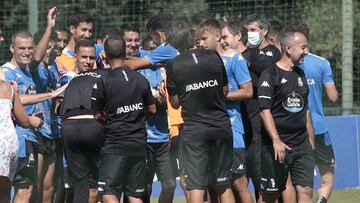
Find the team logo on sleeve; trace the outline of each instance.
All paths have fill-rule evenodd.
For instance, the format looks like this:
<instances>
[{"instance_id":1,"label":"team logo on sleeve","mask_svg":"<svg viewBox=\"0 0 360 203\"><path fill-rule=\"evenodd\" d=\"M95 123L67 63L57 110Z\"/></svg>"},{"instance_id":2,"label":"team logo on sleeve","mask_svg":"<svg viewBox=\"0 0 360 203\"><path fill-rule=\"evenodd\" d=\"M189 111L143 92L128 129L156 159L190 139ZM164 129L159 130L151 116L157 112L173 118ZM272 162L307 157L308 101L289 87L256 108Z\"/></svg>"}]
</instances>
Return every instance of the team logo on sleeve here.
<instances>
[{"instance_id":1,"label":"team logo on sleeve","mask_svg":"<svg viewBox=\"0 0 360 203\"><path fill-rule=\"evenodd\" d=\"M267 82L269 81L263 81L263 82L260 87L270 87L269 83Z\"/></svg>"},{"instance_id":2,"label":"team logo on sleeve","mask_svg":"<svg viewBox=\"0 0 360 203\"><path fill-rule=\"evenodd\" d=\"M295 113L300 112L304 107L304 101L302 97L300 95L293 91L290 95L287 96L285 100L283 100L282 104L285 110L289 111L287 112Z\"/></svg>"},{"instance_id":3,"label":"team logo on sleeve","mask_svg":"<svg viewBox=\"0 0 360 203\"><path fill-rule=\"evenodd\" d=\"M272 57L273 55L274 54L270 51L268 51L267 50L266 55Z\"/></svg>"}]
</instances>

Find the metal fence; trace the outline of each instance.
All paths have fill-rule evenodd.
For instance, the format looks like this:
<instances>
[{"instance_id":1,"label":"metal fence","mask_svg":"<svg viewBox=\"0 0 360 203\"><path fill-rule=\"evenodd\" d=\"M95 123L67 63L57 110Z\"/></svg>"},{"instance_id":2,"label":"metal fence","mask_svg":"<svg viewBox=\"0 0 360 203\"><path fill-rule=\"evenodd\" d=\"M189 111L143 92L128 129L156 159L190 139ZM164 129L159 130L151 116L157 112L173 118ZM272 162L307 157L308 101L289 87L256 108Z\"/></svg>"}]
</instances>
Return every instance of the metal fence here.
<instances>
[{"instance_id":1,"label":"metal fence","mask_svg":"<svg viewBox=\"0 0 360 203\"><path fill-rule=\"evenodd\" d=\"M29 29L32 31L46 27L46 17L48 9L55 5L58 7L58 22L66 25L68 16L82 8L89 10L95 19L95 38L105 26L120 26L125 23L132 22L138 23L143 31L146 22L151 16L161 12L167 12L177 16L190 16L201 11L208 11L214 14L218 18L225 16L243 16L254 13L265 14L270 18L278 20L285 25L295 21L302 21L308 23L311 29L310 44L311 52L322 56L326 58L331 62L333 69L335 81L339 92L340 97L338 103L332 104L324 98L324 105L326 114L337 115L342 113L341 103L342 93L342 10L342 0L325 0L321 1L305 0L302 1L290 0L174 0L55 0L0 0L0 25L6 41L0 45L0 63L10 60L11 55L9 49L10 37L13 32L20 29ZM353 0L354 25L353 45L353 103L352 114L360 114L360 34L360 0Z\"/></svg>"}]
</instances>

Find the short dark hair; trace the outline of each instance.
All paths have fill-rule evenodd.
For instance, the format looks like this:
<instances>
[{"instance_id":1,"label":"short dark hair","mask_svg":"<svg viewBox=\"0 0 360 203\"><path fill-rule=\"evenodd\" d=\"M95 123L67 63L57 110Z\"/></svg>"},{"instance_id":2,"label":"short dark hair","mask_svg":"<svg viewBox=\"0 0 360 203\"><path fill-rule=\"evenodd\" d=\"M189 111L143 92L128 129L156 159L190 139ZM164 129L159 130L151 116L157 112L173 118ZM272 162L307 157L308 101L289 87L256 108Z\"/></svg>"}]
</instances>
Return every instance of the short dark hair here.
<instances>
[{"instance_id":1,"label":"short dark hair","mask_svg":"<svg viewBox=\"0 0 360 203\"><path fill-rule=\"evenodd\" d=\"M103 40L107 37L114 35L118 35L121 36L121 33L117 28L113 27L105 27L101 32L99 36L100 39Z\"/></svg>"},{"instance_id":2,"label":"short dark hair","mask_svg":"<svg viewBox=\"0 0 360 203\"><path fill-rule=\"evenodd\" d=\"M309 27L306 23L300 22L297 22L293 23L287 26L286 30L289 30L290 31L302 33L306 38L307 39L309 39L310 28Z\"/></svg>"},{"instance_id":3,"label":"short dark hair","mask_svg":"<svg viewBox=\"0 0 360 203\"><path fill-rule=\"evenodd\" d=\"M33 38L32 34L29 32L25 30L19 30L21 31L16 31L16 32L12 34L11 39L12 45L15 41L15 40L17 37L25 39L29 38Z\"/></svg>"},{"instance_id":4,"label":"short dark hair","mask_svg":"<svg viewBox=\"0 0 360 203\"><path fill-rule=\"evenodd\" d=\"M141 41L141 46L146 50L149 45L149 42L152 41L153 41L156 46L159 46L161 43L160 34L157 32L153 32L151 33L150 33L144 37Z\"/></svg>"},{"instance_id":5,"label":"short dark hair","mask_svg":"<svg viewBox=\"0 0 360 203\"><path fill-rule=\"evenodd\" d=\"M75 27L79 26L79 24L84 22L87 23L94 23L94 19L93 18L88 11L84 10L77 11L74 15L70 16L68 20L69 26L73 26Z\"/></svg>"},{"instance_id":6,"label":"short dark hair","mask_svg":"<svg viewBox=\"0 0 360 203\"><path fill-rule=\"evenodd\" d=\"M120 31L122 35L123 37L124 35L124 33L127 32L136 32L140 34L140 30L138 24L136 23L126 23L128 24L124 24L120 27Z\"/></svg>"},{"instance_id":7,"label":"short dark hair","mask_svg":"<svg viewBox=\"0 0 360 203\"><path fill-rule=\"evenodd\" d=\"M167 40L167 42L177 49L180 53L187 50L191 48L194 44L194 38L193 38L190 25L189 25L186 21L178 19L180 20L174 20L171 24L166 34Z\"/></svg>"},{"instance_id":8,"label":"short dark hair","mask_svg":"<svg viewBox=\"0 0 360 203\"><path fill-rule=\"evenodd\" d=\"M269 31L268 36L274 36L278 35L276 36L280 35L283 29L283 27L281 23L279 21L275 20L270 20L270 26L271 24Z\"/></svg>"},{"instance_id":9,"label":"short dark hair","mask_svg":"<svg viewBox=\"0 0 360 203\"><path fill-rule=\"evenodd\" d=\"M173 16L167 13L162 13L151 17L148 21L146 25L146 31L149 32L158 31L162 32L166 32L169 27L170 24L173 19Z\"/></svg>"},{"instance_id":10,"label":"short dark hair","mask_svg":"<svg viewBox=\"0 0 360 203\"><path fill-rule=\"evenodd\" d=\"M42 30L38 31L38 32L34 34L34 42L36 46L39 43L45 32L45 30ZM57 33L53 30L52 29L50 37L50 41L56 41L57 39Z\"/></svg>"},{"instance_id":11,"label":"short dark hair","mask_svg":"<svg viewBox=\"0 0 360 203\"><path fill-rule=\"evenodd\" d=\"M244 18L235 17L224 23L223 27L227 27L229 31L232 35L235 35L239 33L241 34L242 38L241 40L243 44L246 44L247 42L247 31L244 25L245 25L245 18L243 17Z\"/></svg>"},{"instance_id":12,"label":"short dark hair","mask_svg":"<svg viewBox=\"0 0 360 203\"><path fill-rule=\"evenodd\" d=\"M253 22L258 22L260 29L264 29L264 28L268 30L269 30L271 25L269 20L265 15L261 14L251 14L246 17L246 21L245 25L247 25Z\"/></svg>"},{"instance_id":13,"label":"short dark hair","mask_svg":"<svg viewBox=\"0 0 360 203\"><path fill-rule=\"evenodd\" d=\"M79 53L78 52L81 46L82 47L91 47L95 49L95 45L94 44L91 40L85 39L81 40L80 40L76 42L75 49L75 53Z\"/></svg>"},{"instance_id":14,"label":"short dark hair","mask_svg":"<svg viewBox=\"0 0 360 203\"><path fill-rule=\"evenodd\" d=\"M105 53L108 60L123 58L127 57L126 56L126 44L124 39L120 36L114 35L115 36L110 36L105 40L104 47Z\"/></svg>"},{"instance_id":15,"label":"short dark hair","mask_svg":"<svg viewBox=\"0 0 360 203\"><path fill-rule=\"evenodd\" d=\"M53 31L58 32L67 32L67 30L64 25L57 23L56 23L54 27L52 29Z\"/></svg>"},{"instance_id":16,"label":"short dark hair","mask_svg":"<svg viewBox=\"0 0 360 203\"><path fill-rule=\"evenodd\" d=\"M294 29L291 25L290 27L286 27L281 33L279 36L279 40L281 44L281 47L284 48L288 43L292 44L296 43L295 37L295 33L299 33L303 35L304 35L305 39L306 38L305 34L304 34L299 30Z\"/></svg>"}]
</instances>

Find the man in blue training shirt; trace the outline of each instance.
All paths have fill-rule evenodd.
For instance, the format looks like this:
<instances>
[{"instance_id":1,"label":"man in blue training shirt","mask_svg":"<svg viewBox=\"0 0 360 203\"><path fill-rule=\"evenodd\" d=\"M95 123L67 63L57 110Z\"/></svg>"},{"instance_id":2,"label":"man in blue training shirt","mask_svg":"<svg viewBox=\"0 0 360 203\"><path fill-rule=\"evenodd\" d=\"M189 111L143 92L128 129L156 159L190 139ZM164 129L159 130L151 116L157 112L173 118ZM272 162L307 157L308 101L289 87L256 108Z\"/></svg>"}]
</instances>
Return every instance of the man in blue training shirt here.
<instances>
[{"instance_id":1,"label":"man in blue training shirt","mask_svg":"<svg viewBox=\"0 0 360 203\"><path fill-rule=\"evenodd\" d=\"M48 22L46 30L43 36L35 50L33 48L33 38L31 34L25 31L19 31L13 34L10 49L13 55L11 61L3 65L6 80L16 82L19 88L21 102L23 103L26 111L29 115L41 117L44 109L41 102L51 98L55 98L63 91L66 86L53 92L37 94L35 87L35 84L29 71L35 71L45 54L51 32L51 30L55 23L56 7L49 9L47 18ZM48 147L40 144L42 139L50 138L51 131L49 126L45 123L43 127L35 129L35 128L26 129L16 126L20 147L19 154L20 160L14 182L16 191L14 202L26 202L30 201L31 194L33 189L34 179L33 173L35 169L33 164L35 163L32 145L34 145L37 151L41 153L48 150ZM46 195L39 197L47 203Z\"/></svg>"},{"instance_id":2,"label":"man in blue training shirt","mask_svg":"<svg viewBox=\"0 0 360 203\"><path fill-rule=\"evenodd\" d=\"M38 160L41 160L38 165L38 173L39 194L43 193L45 202L52 201L52 197L54 189L53 181L55 168L55 152L56 148L55 141L57 135L53 133L52 127L53 99L48 99L41 102L42 106L42 110L44 122L47 129L47 131L41 134L45 137L41 137L42 145L48 149L38 154ZM49 93L55 90L60 87L57 83L56 77L53 72L51 72L49 68L50 66L49 61L55 60L56 54L53 50L56 44L56 33L52 30L48 45L46 50L45 55L41 62L37 68L31 71L31 76L35 84L35 88L37 93ZM34 41L36 45L38 45L45 31L38 31L34 36ZM39 186L43 184L43 189ZM44 171L43 168L48 169Z\"/></svg>"},{"instance_id":3,"label":"man in blue training shirt","mask_svg":"<svg viewBox=\"0 0 360 203\"><path fill-rule=\"evenodd\" d=\"M145 202L150 202L151 190L153 179L156 172L157 177L161 182L162 190L159 198L168 202L172 202L174 192L176 185L175 181L175 177L173 173L172 168L170 157L169 138L169 130L167 121L167 117L166 106L165 101L159 92L159 87L163 79L162 74L161 76L162 69L154 67L156 68L152 68L142 69L138 71L140 73L147 79L150 85L154 98L156 98L157 111L153 118L152 118L146 122L147 136L147 168L146 172L147 184L147 189L146 198ZM144 51L141 52L145 55Z\"/></svg>"},{"instance_id":4,"label":"man in blue training shirt","mask_svg":"<svg viewBox=\"0 0 360 203\"><path fill-rule=\"evenodd\" d=\"M147 154L148 158L147 163L147 196L144 202L150 202L151 189L151 185L155 172L160 180L162 185L162 190L159 198L159 202L172 202L175 188L176 187L175 176L170 158L169 137L169 133L166 106L162 107L158 105L158 110L154 118L148 121L146 125L147 129ZM148 68L138 71L147 78L152 88L152 92L157 94L156 98L161 98L160 87L163 86L162 82L164 78L162 77L160 68L154 66L160 63L163 63L177 56L178 51L176 49L166 42L165 29L170 24L170 16L164 15L158 15L150 19L147 25L147 30L152 33L157 33L160 37L161 45L157 47L151 52L142 49L138 51L140 58L131 56L128 55L129 46L132 46L127 41L127 54L128 60L124 60L126 65L133 69ZM124 37L126 42L126 34L124 29Z\"/></svg>"},{"instance_id":5,"label":"man in blue training shirt","mask_svg":"<svg viewBox=\"0 0 360 203\"><path fill-rule=\"evenodd\" d=\"M178 51L172 46L166 42L166 29L169 25L173 17L163 14L162 16L161 14L151 18L147 24L147 31L151 33L151 32L155 32L160 35L160 39L161 45L160 45L148 55L140 58L133 57L129 60L125 60L125 65L133 69L137 69L141 68L150 67L155 65L159 63L163 63L173 58L178 55Z\"/></svg>"},{"instance_id":6,"label":"man in blue training shirt","mask_svg":"<svg viewBox=\"0 0 360 203\"><path fill-rule=\"evenodd\" d=\"M331 67L329 61L319 56L310 53L304 58L304 62L299 66L304 70L309 88L309 97L308 97L315 137L315 159L322 178L322 182L318 190L318 196L316 203L326 203L330 196L333 189L334 181L334 172L335 160L334 153L329 134L328 129L323 111L322 101L323 87L324 85L328 99L332 102L336 102L338 98L338 93L333 78ZM301 32L308 38L309 34L309 28L306 24L300 23L295 23L289 26L294 30Z\"/></svg>"},{"instance_id":7,"label":"man in blue training shirt","mask_svg":"<svg viewBox=\"0 0 360 203\"><path fill-rule=\"evenodd\" d=\"M221 28L218 22L214 19L208 19L200 24L199 28L200 38L200 46L203 48L216 50L222 58L226 70L228 81L229 92L226 97L226 105L228 114L230 118L231 125L233 136L233 148L234 146L233 156L232 177L233 189L236 201L247 202L252 202L252 197L247 186L248 182L245 173L246 173L245 154L244 129L241 116L239 99L240 100L248 99L252 97L253 93L251 78L244 58L232 49L225 51L222 46L220 41L221 37Z\"/></svg>"}]
</instances>

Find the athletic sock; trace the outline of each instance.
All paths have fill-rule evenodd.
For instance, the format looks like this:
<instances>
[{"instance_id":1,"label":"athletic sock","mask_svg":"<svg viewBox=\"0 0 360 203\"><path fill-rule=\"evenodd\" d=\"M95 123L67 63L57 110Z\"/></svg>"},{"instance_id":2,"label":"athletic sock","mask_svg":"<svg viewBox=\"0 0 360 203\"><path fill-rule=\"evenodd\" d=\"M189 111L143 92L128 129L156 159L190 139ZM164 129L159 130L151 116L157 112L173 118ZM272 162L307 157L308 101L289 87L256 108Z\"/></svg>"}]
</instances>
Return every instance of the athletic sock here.
<instances>
[{"instance_id":1,"label":"athletic sock","mask_svg":"<svg viewBox=\"0 0 360 203\"><path fill-rule=\"evenodd\" d=\"M321 196L319 196L316 201L316 203L327 203L327 199L325 197Z\"/></svg>"}]
</instances>

